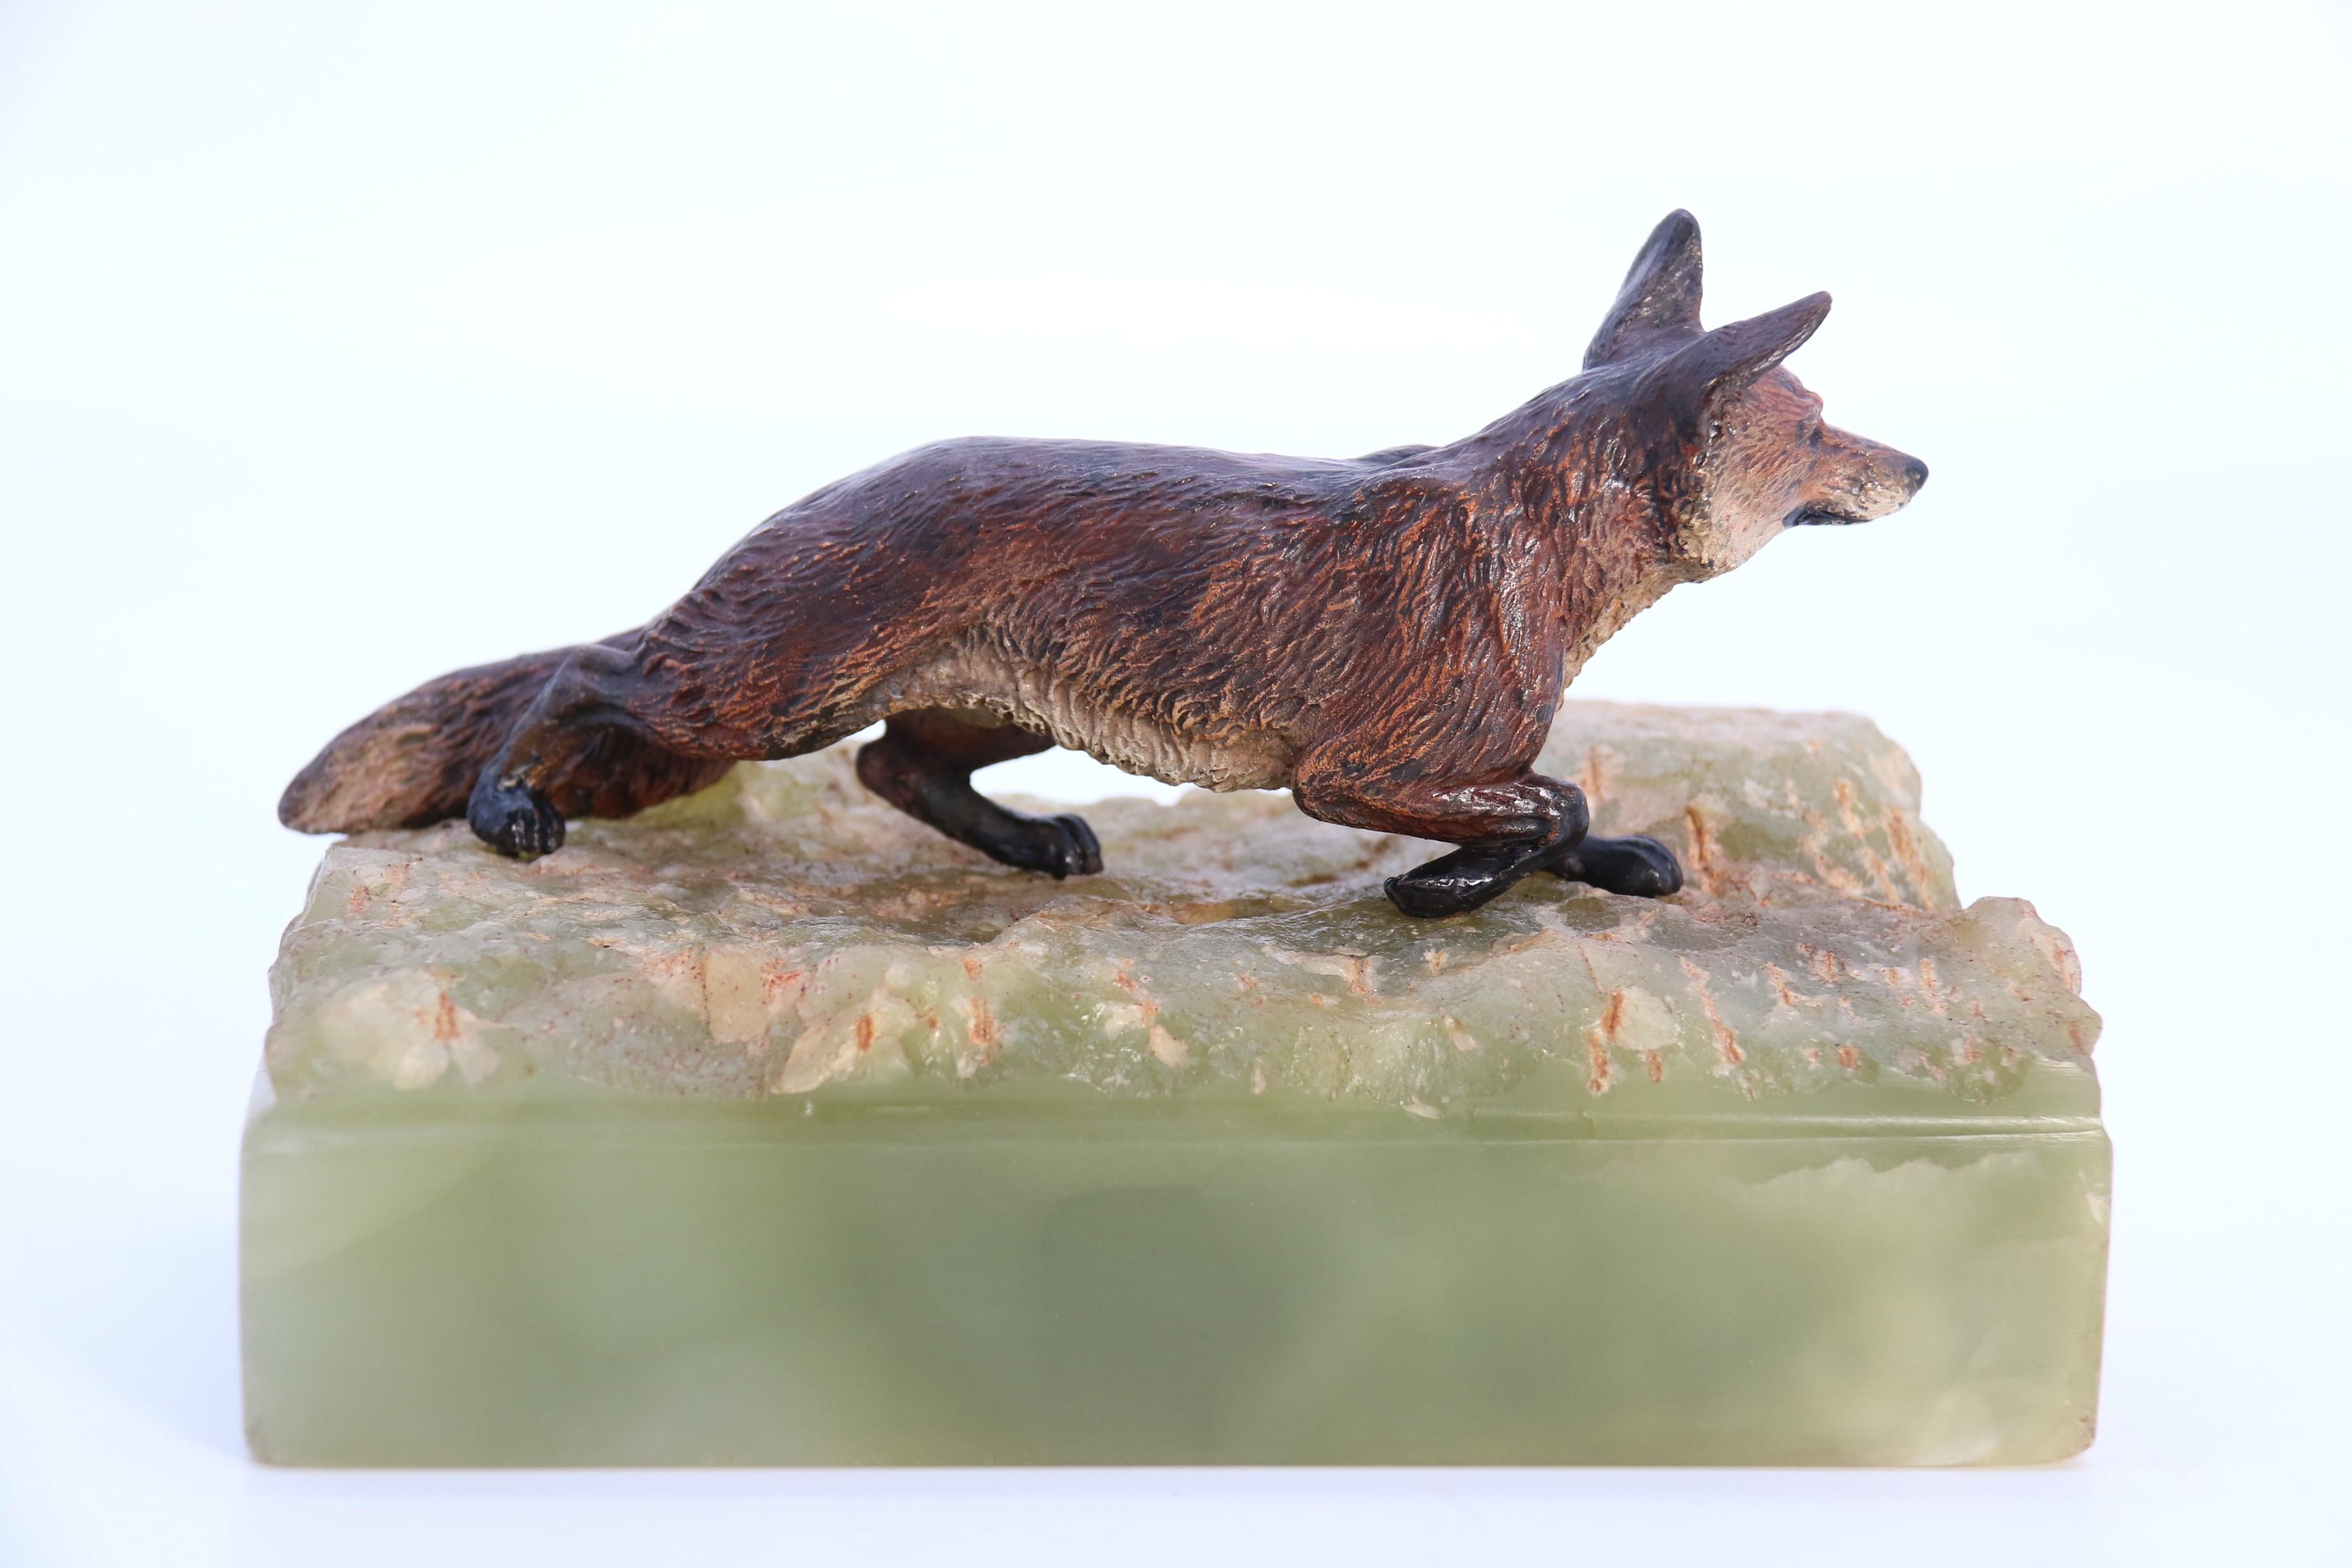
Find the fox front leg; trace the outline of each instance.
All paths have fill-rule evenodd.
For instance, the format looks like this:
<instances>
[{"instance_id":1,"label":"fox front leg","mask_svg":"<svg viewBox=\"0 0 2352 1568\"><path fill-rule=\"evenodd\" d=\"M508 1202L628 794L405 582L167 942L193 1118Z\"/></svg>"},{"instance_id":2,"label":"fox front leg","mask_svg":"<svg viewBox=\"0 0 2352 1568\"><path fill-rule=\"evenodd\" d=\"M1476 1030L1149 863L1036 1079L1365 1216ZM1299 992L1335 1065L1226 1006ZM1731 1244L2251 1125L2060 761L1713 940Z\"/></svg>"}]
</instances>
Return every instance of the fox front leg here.
<instances>
[{"instance_id":1,"label":"fox front leg","mask_svg":"<svg viewBox=\"0 0 2352 1568\"><path fill-rule=\"evenodd\" d=\"M1414 918L1433 919L1466 912L1494 900L1530 872L1559 866L1583 841L1589 816L1583 795L1574 785L1531 772L1500 783L1448 783L1423 773L1402 779L1399 769L1362 773L1340 757L1321 763L1310 756L1294 779L1293 799L1307 815L1341 825L1457 844L1462 847L1387 881L1384 890L1399 910Z\"/></svg>"}]
</instances>

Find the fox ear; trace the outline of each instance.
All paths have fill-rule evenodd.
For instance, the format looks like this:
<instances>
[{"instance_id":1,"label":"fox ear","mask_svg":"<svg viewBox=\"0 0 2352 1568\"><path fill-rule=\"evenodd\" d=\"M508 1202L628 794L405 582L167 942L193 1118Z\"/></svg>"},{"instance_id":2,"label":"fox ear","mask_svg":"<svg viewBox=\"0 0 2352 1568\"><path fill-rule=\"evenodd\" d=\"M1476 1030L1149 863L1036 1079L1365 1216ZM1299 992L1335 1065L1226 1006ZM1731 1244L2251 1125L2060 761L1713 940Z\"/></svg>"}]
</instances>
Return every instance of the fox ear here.
<instances>
[{"instance_id":1,"label":"fox ear","mask_svg":"<svg viewBox=\"0 0 2352 1568\"><path fill-rule=\"evenodd\" d=\"M1718 328L1692 342L1642 374L1644 391L1659 398L1675 419L1695 426L1713 402L1746 389L1806 342L1826 318L1832 300L1827 292L1817 292L1774 310Z\"/></svg>"},{"instance_id":2,"label":"fox ear","mask_svg":"<svg viewBox=\"0 0 2352 1568\"><path fill-rule=\"evenodd\" d=\"M1618 295L1584 355L1584 368L1589 370L1623 356L1659 331L1680 328L1698 330L1702 278L1700 233L1696 220L1687 211L1676 209L1654 229L1629 271Z\"/></svg>"}]
</instances>

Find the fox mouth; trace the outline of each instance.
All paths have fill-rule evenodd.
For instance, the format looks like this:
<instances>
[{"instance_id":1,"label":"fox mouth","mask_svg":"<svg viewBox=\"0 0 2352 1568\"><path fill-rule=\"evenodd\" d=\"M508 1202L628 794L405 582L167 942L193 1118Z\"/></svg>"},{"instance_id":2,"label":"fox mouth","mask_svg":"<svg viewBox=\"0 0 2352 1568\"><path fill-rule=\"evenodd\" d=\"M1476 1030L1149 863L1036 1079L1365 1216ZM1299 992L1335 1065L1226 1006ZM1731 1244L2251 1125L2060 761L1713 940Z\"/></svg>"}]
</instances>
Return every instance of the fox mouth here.
<instances>
[{"instance_id":1,"label":"fox mouth","mask_svg":"<svg viewBox=\"0 0 2352 1568\"><path fill-rule=\"evenodd\" d=\"M1822 507L1801 507L1793 510L1784 518L1784 526L1829 525L1847 525L1861 522L1868 520L1843 514Z\"/></svg>"}]
</instances>

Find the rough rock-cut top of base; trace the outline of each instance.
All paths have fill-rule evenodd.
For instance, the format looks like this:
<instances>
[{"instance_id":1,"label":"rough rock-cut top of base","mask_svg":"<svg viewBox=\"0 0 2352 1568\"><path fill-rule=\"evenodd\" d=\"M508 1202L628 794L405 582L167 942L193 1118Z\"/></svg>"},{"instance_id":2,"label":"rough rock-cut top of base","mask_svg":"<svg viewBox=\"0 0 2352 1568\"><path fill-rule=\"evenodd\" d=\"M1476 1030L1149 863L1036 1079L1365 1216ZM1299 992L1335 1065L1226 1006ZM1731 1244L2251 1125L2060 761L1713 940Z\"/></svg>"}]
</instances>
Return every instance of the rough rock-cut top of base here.
<instances>
[{"instance_id":1,"label":"rough rock-cut top of base","mask_svg":"<svg viewBox=\"0 0 2352 1568\"><path fill-rule=\"evenodd\" d=\"M1947 851L1917 818L1918 777L1902 751L1854 716L1567 704L1539 766L1584 788L1598 833L1647 832L1682 856L1688 886L1665 901L1615 897L1538 875L1473 916L1423 924L1395 912L1381 881L1436 852L1428 845L1311 822L1280 795L1191 793L1171 806L1127 799L1089 806L1108 873L1064 882L1001 867L894 812L856 783L847 747L783 763L743 765L709 791L622 822L577 822L562 852L527 866L492 856L460 824L358 836L330 847L274 969L267 1071L278 1095L575 1087L702 1096L956 1096L1069 1079L1117 1096L1307 1094L1434 1113L1549 1083L1583 1115L1754 1102L1844 1085L1871 1086L1945 1115L1999 1107L2032 1076L2085 1084L2097 1017L2082 1001L2073 947L2019 899L1957 905Z\"/></svg>"}]
</instances>

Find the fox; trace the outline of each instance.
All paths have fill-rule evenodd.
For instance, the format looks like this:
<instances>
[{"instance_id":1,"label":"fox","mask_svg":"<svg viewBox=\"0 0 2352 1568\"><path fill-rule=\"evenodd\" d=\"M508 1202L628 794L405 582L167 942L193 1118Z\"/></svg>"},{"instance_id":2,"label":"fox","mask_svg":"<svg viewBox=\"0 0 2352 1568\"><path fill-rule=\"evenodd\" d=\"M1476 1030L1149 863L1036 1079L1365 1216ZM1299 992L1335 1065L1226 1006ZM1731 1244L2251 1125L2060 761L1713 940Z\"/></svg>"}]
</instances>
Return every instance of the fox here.
<instances>
[{"instance_id":1,"label":"fox","mask_svg":"<svg viewBox=\"0 0 2352 1568\"><path fill-rule=\"evenodd\" d=\"M446 674L391 702L331 740L283 793L280 821L306 833L415 827L461 816L493 851L525 860L560 851L569 818L624 816L714 783L738 761L805 754L882 725L855 757L857 778L886 802L1000 863L1062 879L1102 870L1100 843L1081 816L1020 813L976 791L975 771L1059 745L1153 779L1220 790L1286 789L1298 810L1325 822L1455 847L1383 885L1403 915L1430 921L1477 910L1538 870L1622 896L1670 897L1683 882L1673 851L1650 837L1591 836L1582 792L1532 769L1564 690L1601 643L1674 587L1727 573L1790 527L1873 521L1906 505L1928 475L1920 459L1822 423L1822 402L1783 366L1827 317L1826 292L1709 331L1702 327L1700 228L1678 209L1648 236L1574 374L1465 438L1330 460L1101 441L973 438L927 445L822 488L761 522L671 606L635 631Z\"/></svg>"}]
</instances>

